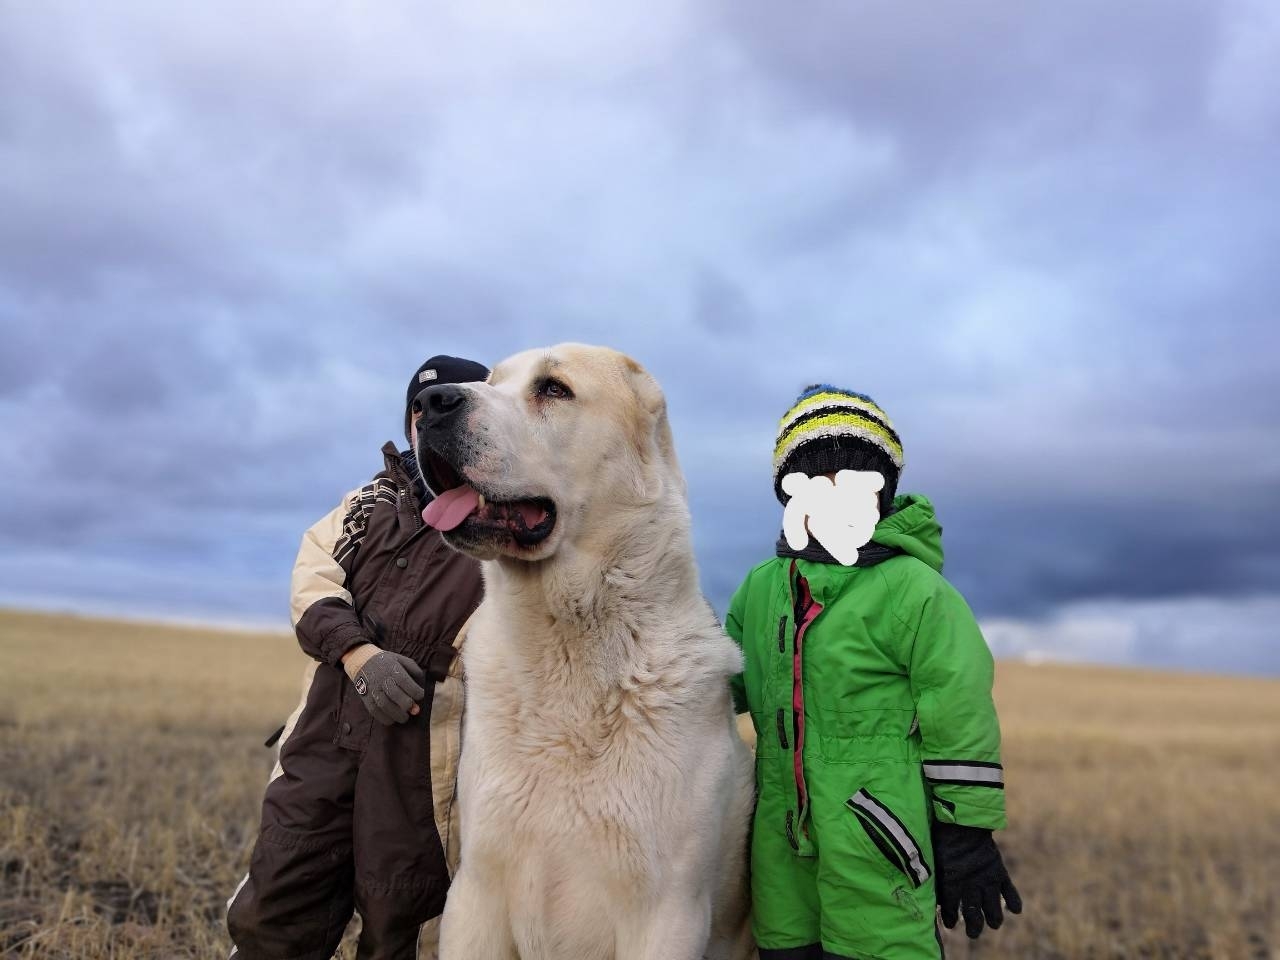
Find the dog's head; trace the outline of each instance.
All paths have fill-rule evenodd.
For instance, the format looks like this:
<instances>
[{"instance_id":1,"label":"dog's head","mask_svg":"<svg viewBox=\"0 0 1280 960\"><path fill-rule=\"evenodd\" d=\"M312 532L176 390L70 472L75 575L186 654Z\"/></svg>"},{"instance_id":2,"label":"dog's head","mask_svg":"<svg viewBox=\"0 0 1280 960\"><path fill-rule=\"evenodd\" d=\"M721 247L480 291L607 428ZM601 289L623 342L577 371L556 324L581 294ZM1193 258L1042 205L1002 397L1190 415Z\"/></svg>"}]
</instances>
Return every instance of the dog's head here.
<instances>
[{"instance_id":1,"label":"dog's head","mask_svg":"<svg viewBox=\"0 0 1280 960\"><path fill-rule=\"evenodd\" d=\"M453 546L481 559L508 557L524 561L545 560L563 544L577 541L589 530L607 530L634 517L637 509L655 503L665 492L683 494L683 481L676 461L662 392L652 377L635 361L613 350L573 344L520 353L496 365L487 383L436 386L423 393L424 413L418 425L420 466L438 495L425 514Z\"/></svg>"}]
</instances>

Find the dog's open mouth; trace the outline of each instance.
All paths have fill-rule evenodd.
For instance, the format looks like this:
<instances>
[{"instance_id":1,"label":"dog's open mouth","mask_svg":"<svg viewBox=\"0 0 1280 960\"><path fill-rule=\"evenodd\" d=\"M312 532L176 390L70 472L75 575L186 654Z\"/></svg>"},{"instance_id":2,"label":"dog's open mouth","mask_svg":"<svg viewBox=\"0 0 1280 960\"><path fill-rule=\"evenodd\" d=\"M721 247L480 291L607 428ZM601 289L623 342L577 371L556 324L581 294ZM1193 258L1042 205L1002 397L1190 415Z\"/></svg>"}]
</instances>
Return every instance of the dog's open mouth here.
<instances>
[{"instance_id":1,"label":"dog's open mouth","mask_svg":"<svg viewBox=\"0 0 1280 960\"><path fill-rule=\"evenodd\" d=\"M463 533L482 536L507 535L520 547L533 547L545 540L552 532L557 517L554 502L544 497L493 499L471 484L442 458L432 452L428 457L433 483L443 490L422 512L424 523L444 533L467 525Z\"/></svg>"}]
</instances>

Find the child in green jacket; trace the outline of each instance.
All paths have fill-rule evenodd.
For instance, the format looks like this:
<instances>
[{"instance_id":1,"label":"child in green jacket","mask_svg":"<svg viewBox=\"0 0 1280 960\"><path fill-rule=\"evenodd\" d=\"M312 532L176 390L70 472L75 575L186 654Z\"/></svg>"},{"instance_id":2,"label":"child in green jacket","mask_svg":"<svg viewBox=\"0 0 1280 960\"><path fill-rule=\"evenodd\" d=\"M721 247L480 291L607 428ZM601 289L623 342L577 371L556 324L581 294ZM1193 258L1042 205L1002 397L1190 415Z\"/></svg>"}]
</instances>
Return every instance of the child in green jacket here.
<instances>
[{"instance_id":1,"label":"child in green jacket","mask_svg":"<svg viewBox=\"0 0 1280 960\"><path fill-rule=\"evenodd\" d=\"M745 667L733 690L739 712L749 710L757 733L757 804L752 841L753 924L762 960L933 960L942 954L934 904L949 929L962 913L970 938L1003 922L1001 899L1016 914L1022 907L991 834L1006 825L999 725L992 700L993 660L966 602L942 576L941 530L928 499L918 495L894 496L903 460L901 441L883 410L863 395L818 384L805 390L781 420L774 458L774 492L788 509L775 556L753 568L732 598L726 629L743 648ZM848 506L863 520L849 524L818 504L822 496Z\"/></svg>"}]
</instances>

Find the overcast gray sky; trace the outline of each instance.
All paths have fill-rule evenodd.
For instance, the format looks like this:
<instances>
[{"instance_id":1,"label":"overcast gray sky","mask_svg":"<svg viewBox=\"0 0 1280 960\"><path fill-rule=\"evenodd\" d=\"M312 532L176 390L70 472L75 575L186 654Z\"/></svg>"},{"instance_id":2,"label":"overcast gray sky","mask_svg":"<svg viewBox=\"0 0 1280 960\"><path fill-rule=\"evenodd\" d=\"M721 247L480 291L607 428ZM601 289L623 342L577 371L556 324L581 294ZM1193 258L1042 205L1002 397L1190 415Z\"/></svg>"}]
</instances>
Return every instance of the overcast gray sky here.
<instances>
[{"instance_id":1,"label":"overcast gray sky","mask_svg":"<svg viewBox=\"0 0 1280 960\"><path fill-rule=\"evenodd\" d=\"M1280 674L1280 317L1280 6L1261 1L914 5L888 2L563 4L465 3L84 4L0 2L0 603L172 617L285 623L289 570L301 531L377 468L379 443L399 435L404 384L421 359L441 351L493 362L522 348L571 340L613 345L639 358L665 385L691 494L704 586L719 609L748 566L769 554L781 519L768 478L775 421L802 385L822 379L872 393L896 421L908 455L902 487L932 496L946 528L947 574L971 600L997 652Z\"/></svg>"}]
</instances>

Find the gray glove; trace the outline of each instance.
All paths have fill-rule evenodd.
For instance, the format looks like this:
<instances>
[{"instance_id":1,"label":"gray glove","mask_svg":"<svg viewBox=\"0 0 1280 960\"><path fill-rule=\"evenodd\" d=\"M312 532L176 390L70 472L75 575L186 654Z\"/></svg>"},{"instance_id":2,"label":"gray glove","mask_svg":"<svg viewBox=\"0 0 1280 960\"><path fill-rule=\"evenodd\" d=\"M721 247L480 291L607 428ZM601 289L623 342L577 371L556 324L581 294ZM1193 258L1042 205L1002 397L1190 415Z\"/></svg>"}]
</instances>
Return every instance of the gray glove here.
<instances>
[{"instance_id":1,"label":"gray glove","mask_svg":"<svg viewBox=\"0 0 1280 960\"><path fill-rule=\"evenodd\" d=\"M375 719L386 726L407 721L416 702L423 698L425 676L421 667L409 657L379 649L370 644L374 651L368 657L361 657L358 669L348 672L364 706Z\"/></svg>"}]
</instances>

